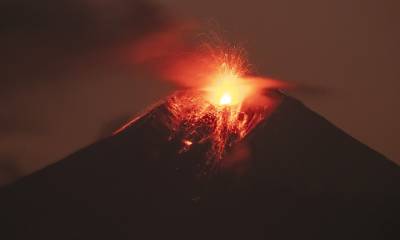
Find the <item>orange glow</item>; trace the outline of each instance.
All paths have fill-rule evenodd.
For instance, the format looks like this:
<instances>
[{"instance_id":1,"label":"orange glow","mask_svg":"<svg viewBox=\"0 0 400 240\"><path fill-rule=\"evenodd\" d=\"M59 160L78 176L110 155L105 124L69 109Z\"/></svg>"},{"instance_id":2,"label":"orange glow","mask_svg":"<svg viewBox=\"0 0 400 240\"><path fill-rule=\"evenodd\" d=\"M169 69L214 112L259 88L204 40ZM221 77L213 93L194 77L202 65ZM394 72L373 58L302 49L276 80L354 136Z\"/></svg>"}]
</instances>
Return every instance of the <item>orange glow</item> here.
<instances>
[{"instance_id":1,"label":"orange glow","mask_svg":"<svg viewBox=\"0 0 400 240\"><path fill-rule=\"evenodd\" d=\"M222 63L217 70L216 74L211 77L213 82L208 86L203 89L208 93L208 100L215 105L225 106L230 105L237 105L241 104L246 97L251 93L252 88L249 81L247 83L236 71L236 69L226 63Z\"/></svg>"}]
</instances>

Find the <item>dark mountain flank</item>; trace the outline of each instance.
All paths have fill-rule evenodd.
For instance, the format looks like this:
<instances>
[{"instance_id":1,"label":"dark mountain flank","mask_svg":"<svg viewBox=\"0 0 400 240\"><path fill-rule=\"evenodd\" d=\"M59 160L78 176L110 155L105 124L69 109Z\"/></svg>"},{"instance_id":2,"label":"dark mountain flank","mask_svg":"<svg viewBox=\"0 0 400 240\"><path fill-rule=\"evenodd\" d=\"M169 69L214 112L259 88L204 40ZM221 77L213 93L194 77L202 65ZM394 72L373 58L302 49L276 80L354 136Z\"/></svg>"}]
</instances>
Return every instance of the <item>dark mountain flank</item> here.
<instances>
[{"instance_id":1,"label":"dark mountain flank","mask_svg":"<svg viewBox=\"0 0 400 240\"><path fill-rule=\"evenodd\" d=\"M171 132L165 125L167 110L163 105L158 106L121 132L85 148L58 162L1 189L0 208L1 223L0 239L39 239L43 240L100 239L288 239L400 239L400 171L397 165L345 133L295 99L282 95L280 106L228 152L218 168L207 168L205 151L206 145L193 145L189 151L181 152L181 141L170 138Z\"/></svg>"}]
</instances>

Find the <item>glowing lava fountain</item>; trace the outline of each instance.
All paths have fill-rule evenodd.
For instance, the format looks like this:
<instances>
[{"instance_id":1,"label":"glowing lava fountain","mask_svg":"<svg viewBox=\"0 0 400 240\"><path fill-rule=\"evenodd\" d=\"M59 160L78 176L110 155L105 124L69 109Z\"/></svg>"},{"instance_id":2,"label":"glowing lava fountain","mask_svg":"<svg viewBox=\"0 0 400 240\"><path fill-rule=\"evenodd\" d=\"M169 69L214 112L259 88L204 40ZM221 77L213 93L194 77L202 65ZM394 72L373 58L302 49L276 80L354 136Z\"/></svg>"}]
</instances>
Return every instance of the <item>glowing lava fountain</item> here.
<instances>
[{"instance_id":1,"label":"glowing lava fountain","mask_svg":"<svg viewBox=\"0 0 400 240\"><path fill-rule=\"evenodd\" d=\"M163 117L163 123L171 133L169 139L170 141L179 142L181 146L179 152L183 153L195 148L201 147L207 161L205 169L212 169L220 165L221 161L232 145L242 139L277 106L277 100L269 97L265 90L279 88L283 85L279 82L274 80L248 76L247 62L241 49L229 47L219 47L206 45L206 51L191 55L189 59L179 59L176 64L170 64L171 74L181 82L185 81L185 86L192 86L169 96L161 105L168 111ZM115 133L119 132L135 122L134 119Z\"/></svg>"},{"instance_id":2,"label":"glowing lava fountain","mask_svg":"<svg viewBox=\"0 0 400 240\"><path fill-rule=\"evenodd\" d=\"M167 99L167 106L168 110L171 114L170 120L168 125L172 133L171 139L181 138L182 144L181 153L190 150L194 145L203 144L208 144L207 157L208 161L207 168L215 168L224 156L225 152L235 143L246 136L261 120L265 118L268 109L272 109L274 104L266 96L262 94L263 87L250 79L244 76L244 61L235 54L223 54L222 58L217 59L221 61L213 64L216 66L214 72L209 77L207 86L199 89L182 91L176 93Z\"/></svg>"}]
</instances>

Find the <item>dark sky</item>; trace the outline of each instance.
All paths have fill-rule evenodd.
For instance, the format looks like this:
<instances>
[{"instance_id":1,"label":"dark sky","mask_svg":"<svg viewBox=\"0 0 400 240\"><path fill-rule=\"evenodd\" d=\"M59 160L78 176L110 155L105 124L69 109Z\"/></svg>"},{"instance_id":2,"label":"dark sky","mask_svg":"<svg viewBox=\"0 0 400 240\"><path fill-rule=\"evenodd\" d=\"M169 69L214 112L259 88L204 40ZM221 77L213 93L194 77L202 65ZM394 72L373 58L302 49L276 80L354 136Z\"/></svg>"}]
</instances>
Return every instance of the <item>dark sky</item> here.
<instances>
[{"instance_id":1,"label":"dark sky","mask_svg":"<svg viewBox=\"0 0 400 240\"><path fill-rule=\"evenodd\" d=\"M293 93L309 106L355 137L400 163L400 149L398 145L400 132L399 91L400 69L398 65L400 36L397 25L400 21L398 13L399 5L396 1L382 0L317 0L295 1L282 0L256 1L195 1L173 0L150 4L146 1L106 0L35 1L3 0L0 4L0 75L0 182L28 173L58 160L106 135L131 116L170 92L172 87L165 83L149 77L130 64L121 54L128 52L131 43L147 32L156 31L170 19L170 15L196 19L223 30L227 38L244 45L257 73L321 88L319 92L298 91Z\"/></svg>"},{"instance_id":2,"label":"dark sky","mask_svg":"<svg viewBox=\"0 0 400 240\"><path fill-rule=\"evenodd\" d=\"M161 8L152 4L139 1L42 1L17 1L11 0L0 2L1 42L0 70L1 76L0 91L0 182L27 173L56 161L110 133L133 115L169 92L170 87L165 84L138 73L120 54L129 48L130 43L147 32L157 30L167 21Z\"/></svg>"}]
</instances>

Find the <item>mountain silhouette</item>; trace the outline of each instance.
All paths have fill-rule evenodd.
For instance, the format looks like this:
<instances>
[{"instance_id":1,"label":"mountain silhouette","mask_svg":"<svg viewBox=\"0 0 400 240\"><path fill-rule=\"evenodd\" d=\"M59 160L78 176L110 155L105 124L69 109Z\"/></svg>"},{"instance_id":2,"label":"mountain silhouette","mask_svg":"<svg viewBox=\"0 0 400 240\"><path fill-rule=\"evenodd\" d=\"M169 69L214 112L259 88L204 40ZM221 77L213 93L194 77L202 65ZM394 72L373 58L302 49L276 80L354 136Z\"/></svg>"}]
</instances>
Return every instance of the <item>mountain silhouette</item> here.
<instances>
[{"instance_id":1,"label":"mountain silhouette","mask_svg":"<svg viewBox=\"0 0 400 240\"><path fill-rule=\"evenodd\" d=\"M119 133L86 147L56 163L19 180L1 189L0 207L3 239L220 239L400 239L399 217L400 213L400 172L398 166L380 154L356 140L293 98L282 94L279 106L248 135L227 152L228 163L218 169L204 171L204 146L193 146L189 151L180 152L180 141L169 139L170 131L163 123L167 110L163 104L156 107ZM242 155L242 160L234 157Z\"/></svg>"}]
</instances>

